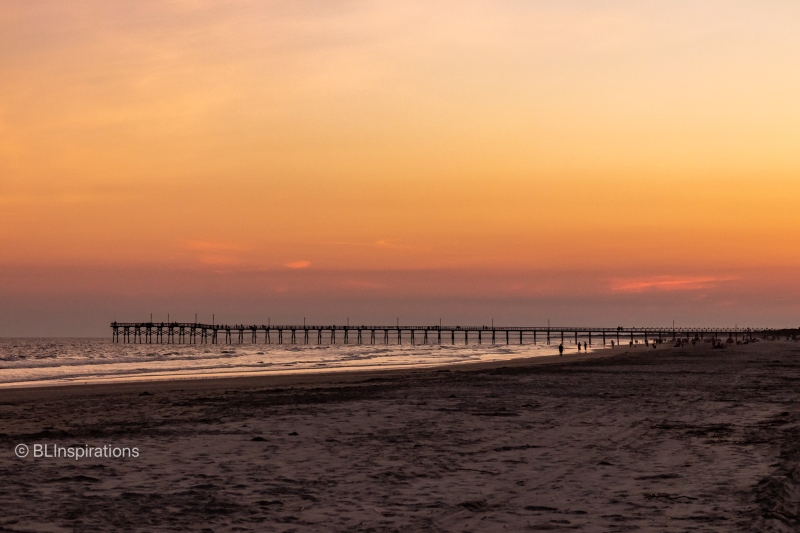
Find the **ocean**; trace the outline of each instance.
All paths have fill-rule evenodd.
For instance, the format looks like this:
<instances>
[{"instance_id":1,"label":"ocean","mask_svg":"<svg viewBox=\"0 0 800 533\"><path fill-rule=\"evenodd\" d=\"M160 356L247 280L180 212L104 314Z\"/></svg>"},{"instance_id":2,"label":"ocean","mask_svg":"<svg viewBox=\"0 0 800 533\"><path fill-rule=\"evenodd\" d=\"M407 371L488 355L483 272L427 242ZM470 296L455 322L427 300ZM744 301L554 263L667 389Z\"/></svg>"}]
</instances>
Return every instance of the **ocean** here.
<instances>
[{"instance_id":1,"label":"ocean","mask_svg":"<svg viewBox=\"0 0 800 533\"><path fill-rule=\"evenodd\" d=\"M0 386L52 385L73 383L186 378L243 375L409 368L472 362L506 360L557 354L558 342L531 344L457 344L377 344L321 344L219 344L134 344L112 343L110 339L90 338L1 338L0 343ZM568 340L565 344L565 353L577 353L577 347Z\"/></svg>"}]
</instances>

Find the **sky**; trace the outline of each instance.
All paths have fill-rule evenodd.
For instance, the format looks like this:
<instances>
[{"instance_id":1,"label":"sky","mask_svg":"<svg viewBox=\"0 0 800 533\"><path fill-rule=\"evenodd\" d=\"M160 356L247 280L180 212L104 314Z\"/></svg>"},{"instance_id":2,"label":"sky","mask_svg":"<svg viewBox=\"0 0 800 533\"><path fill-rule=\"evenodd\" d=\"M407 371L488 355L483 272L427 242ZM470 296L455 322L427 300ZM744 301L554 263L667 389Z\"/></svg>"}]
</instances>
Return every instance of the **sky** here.
<instances>
[{"instance_id":1,"label":"sky","mask_svg":"<svg viewBox=\"0 0 800 533\"><path fill-rule=\"evenodd\" d=\"M618 326L799 326L800 315L800 4L793 1L683 0L661 1L330 1L170 0L154 2L4 0L0 5L0 336L105 336L111 321L194 320L236 323L345 323L468 324Z\"/></svg>"}]
</instances>

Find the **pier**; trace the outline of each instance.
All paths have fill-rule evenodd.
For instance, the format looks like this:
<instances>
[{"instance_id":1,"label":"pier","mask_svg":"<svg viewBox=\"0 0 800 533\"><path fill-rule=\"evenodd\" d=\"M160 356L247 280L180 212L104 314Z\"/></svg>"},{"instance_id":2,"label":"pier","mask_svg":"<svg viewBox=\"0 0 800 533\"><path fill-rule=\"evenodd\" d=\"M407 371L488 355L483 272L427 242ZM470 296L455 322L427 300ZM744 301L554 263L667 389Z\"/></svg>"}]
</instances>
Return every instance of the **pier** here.
<instances>
[{"instance_id":1,"label":"pier","mask_svg":"<svg viewBox=\"0 0 800 533\"><path fill-rule=\"evenodd\" d=\"M478 326L418 326L396 325L392 326L354 325L236 325L170 322L150 322L134 323L112 322L111 326L113 343L206 344L260 343L265 344L434 344L500 344L577 343L579 338L591 345L598 343L605 345L612 341L616 344L640 341L644 343L674 341L679 338L698 339L752 339L755 334L763 335L770 330L744 328L722 328L626 327L608 328L530 326L526 327Z\"/></svg>"}]
</instances>

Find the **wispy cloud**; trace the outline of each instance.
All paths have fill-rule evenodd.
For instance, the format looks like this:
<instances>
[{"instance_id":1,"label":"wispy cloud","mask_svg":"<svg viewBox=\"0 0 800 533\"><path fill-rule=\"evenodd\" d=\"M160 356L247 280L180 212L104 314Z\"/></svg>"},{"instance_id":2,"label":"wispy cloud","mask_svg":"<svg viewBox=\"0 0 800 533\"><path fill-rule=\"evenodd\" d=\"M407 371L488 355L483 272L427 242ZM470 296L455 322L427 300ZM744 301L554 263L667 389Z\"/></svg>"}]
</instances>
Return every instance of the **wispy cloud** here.
<instances>
[{"instance_id":1,"label":"wispy cloud","mask_svg":"<svg viewBox=\"0 0 800 533\"><path fill-rule=\"evenodd\" d=\"M95 194L80 194L76 193L74 194L27 195L5 196L0 196L0 205L15 206L22 206L48 204L80 204L95 203L108 198Z\"/></svg>"},{"instance_id":2,"label":"wispy cloud","mask_svg":"<svg viewBox=\"0 0 800 533\"><path fill-rule=\"evenodd\" d=\"M303 269L308 268L311 264L311 262L306 260L301 260L299 261L290 262L283 265L286 266L284 267L291 269Z\"/></svg>"},{"instance_id":3,"label":"wispy cloud","mask_svg":"<svg viewBox=\"0 0 800 533\"><path fill-rule=\"evenodd\" d=\"M185 247L190 255L194 257L196 261L202 264L217 267L229 267L239 265L243 263L242 254L248 247L235 242L215 241L203 241L191 241L186 243Z\"/></svg>"},{"instance_id":4,"label":"wispy cloud","mask_svg":"<svg viewBox=\"0 0 800 533\"><path fill-rule=\"evenodd\" d=\"M197 251L211 251L215 252L230 251L240 251L245 249L246 247L238 243L233 242L211 241L191 241L187 244L187 248Z\"/></svg>"},{"instance_id":5,"label":"wispy cloud","mask_svg":"<svg viewBox=\"0 0 800 533\"><path fill-rule=\"evenodd\" d=\"M617 280L611 285L611 290L615 292L642 292L689 291L707 289L716 287L720 283L732 280L736 278L729 276L722 277L708 276L682 277L672 276L659 276L657 277L641 279L627 279Z\"/></svg>"},{"instance_id":6,"label":"wispy cloud","mask_svg":"<svg viewBox=\"0 0 800 533\"><path fill-rule=\"evenodd\" d=\"M419 250L419 247L410 246L403 244L399 239L382 239L375 241L362 241L358 242L348 241L331 241L320 243L326 245L345 246L369 248L374 248L400 250Z\"/></svg>"},{"instance_id":7,"label":"wispy cloud","mask_svg":"<svg viewBox=\"0 0 800 533\"><path fill-rule=\"evenodd\" d=\"M344 282L344 286L349 288L373 290L384 289L388 288L387 285L381 283L365 280L358 280L352 279Z\"/></svg>"}]
</instances>

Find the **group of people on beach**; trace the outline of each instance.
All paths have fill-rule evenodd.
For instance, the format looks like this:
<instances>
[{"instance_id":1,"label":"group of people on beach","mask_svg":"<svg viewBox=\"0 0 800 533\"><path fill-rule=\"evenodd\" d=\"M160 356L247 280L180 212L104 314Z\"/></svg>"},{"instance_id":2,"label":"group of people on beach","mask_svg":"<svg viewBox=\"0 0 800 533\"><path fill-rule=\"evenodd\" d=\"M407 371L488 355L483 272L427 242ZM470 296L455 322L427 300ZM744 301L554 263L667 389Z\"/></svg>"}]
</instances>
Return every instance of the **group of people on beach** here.
<instances>
[{"instance_id":1,"label":"group of people on beach","mask_svg":"<svg viewBox=\"0 0 800 533\"><path fill-rule=\"evenodd\" d=\"M758 338L749 338L745 337L741 340L729 338L725 341L717 337L702 339L697 335L693 338L684 337L676 339L675 343L675 347L682 347L691 342L693 346L698 342L702 341L711 343L712 348L723 349L729 344L745 344L758 341ZM644 344L655 349L659 343L664 341L660 339L654 339L651 343L645 340ZM584 352L588 353L588 346L587 342L578 342L577 345L579 354L582 347ZM796 335L786 335L786 340L800 341L800 337ZM565 348L563 342L558 346L559 354L562 357ZM632 348L635 344L639 344L638 340L631 340L629 344ZM764 337L770 340L780 339L779 336ZM612 348L616 345L612 339L611 344Z\"/></svg>"},{"instance_id":2,"label":"group of people on beach","mask_svg":"<svg viewBox=\"0 0 800 533\"><path fill-rule=\"evenodd\" d=\"M702 339L697 335L693 338L684 337L676 339L674 347L683 347L690 343L694 346L699 342L710 343L712 348L722 349L726 347L726 345L748 345L746 344L757 342L758 338L750 338L744 337L742 340L730 338L730 337L723 341L720 337L713 337Z\"/></svg>"},{"instance_id":3,"label":"group of people on beach","mask_svg":"<svg viewBox=\"0 0 800 533\"><path fill-rule=\"evenodd\" d=\"M577 345L579 354L581 350L581 346L582 348L583 346L584 352L588 353L588 346L587 342L578 342ZM564 348L564 346L562 342L558 347L560 357L561 356L563 356ZM612 342L612 348L613 346L613 340Z\"/></svg>"}]
</instances>

